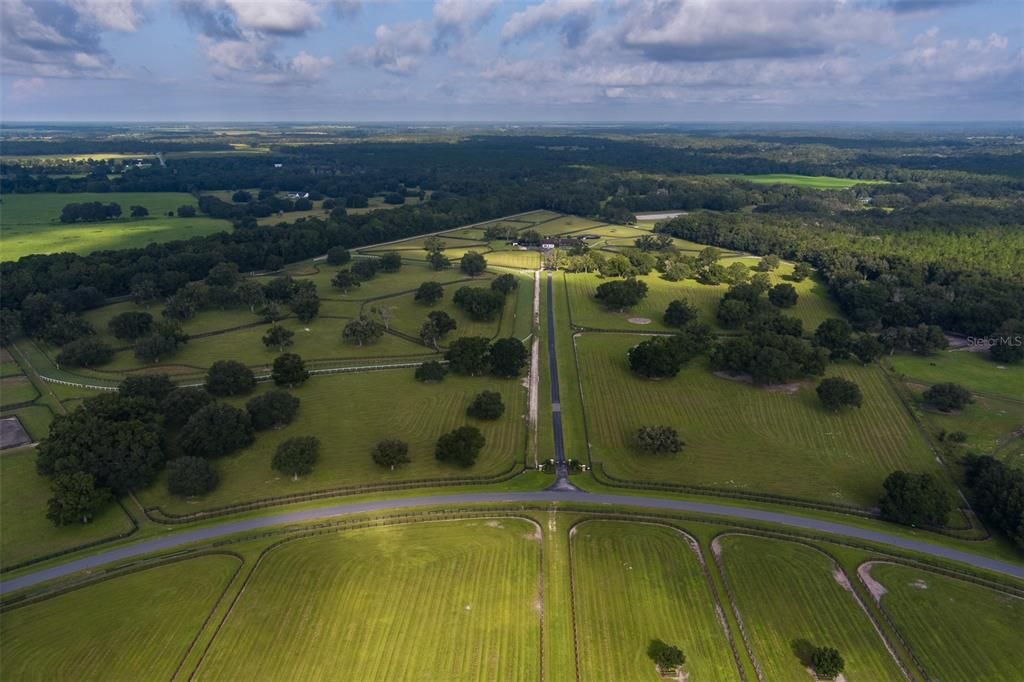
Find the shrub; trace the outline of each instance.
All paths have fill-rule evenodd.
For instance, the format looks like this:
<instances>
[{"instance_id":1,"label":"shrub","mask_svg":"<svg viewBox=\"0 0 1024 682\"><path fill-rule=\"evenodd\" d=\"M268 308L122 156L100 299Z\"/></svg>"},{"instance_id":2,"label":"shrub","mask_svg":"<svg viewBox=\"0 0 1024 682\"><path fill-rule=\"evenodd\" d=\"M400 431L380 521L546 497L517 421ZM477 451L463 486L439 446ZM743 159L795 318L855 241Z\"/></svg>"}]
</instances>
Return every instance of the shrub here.
<instances>
[{"instance_id":1,"label":"shrub","mask_svg":"<svg viewBox=\"0 0 1024 682\"><path fill-rule=\"evenodd\" d=\"M924 401L942 412L949 412L961 409L973 401L971 393L966 388L954 383L938 383L926 390L923 394Z\"/></svg>"},{"instance_id":2,"label":"shrub","mask_svg":"<svg viewBox=\"0 0 1024 682\"><path fill-rule=\"evenodd\" d=\"M634 441L640 450L651 453L676 453L681 451L684 445L677 431L669 426L644 426L637 431L634 437Z\"/></svg>"}]
</instances>

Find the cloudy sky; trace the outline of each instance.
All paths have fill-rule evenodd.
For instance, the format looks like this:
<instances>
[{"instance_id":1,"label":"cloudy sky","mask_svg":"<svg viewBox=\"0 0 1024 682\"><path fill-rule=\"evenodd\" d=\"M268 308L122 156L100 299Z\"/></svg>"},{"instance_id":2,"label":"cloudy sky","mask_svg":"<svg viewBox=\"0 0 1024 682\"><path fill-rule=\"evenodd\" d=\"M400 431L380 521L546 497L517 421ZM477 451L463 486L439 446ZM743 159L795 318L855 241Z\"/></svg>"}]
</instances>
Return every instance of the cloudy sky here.
<instances>
[{"instance_id":1,"label":"cloudy sky","mask_svg":"<svg viewBox=\"0 0 1024 682\"><path fill-rule=\"evenodd\" d=\"M253 121L276 120L409 121L928 121L1024 119L1024 0L535 0L529 1L467 0L0 0L2 121Z\"/></svg>"}]
</instances>

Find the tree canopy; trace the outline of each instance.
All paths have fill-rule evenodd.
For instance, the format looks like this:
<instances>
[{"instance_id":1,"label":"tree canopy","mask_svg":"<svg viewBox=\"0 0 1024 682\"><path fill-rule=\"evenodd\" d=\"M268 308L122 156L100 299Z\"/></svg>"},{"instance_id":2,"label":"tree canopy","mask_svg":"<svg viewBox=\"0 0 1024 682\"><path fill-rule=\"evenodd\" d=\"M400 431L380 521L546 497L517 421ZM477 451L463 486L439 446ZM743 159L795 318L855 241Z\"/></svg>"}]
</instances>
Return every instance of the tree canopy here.
<instances>
[{"instance_id":1,"label":"tree canopy","mask_svg":"<svg viewBox=\"0 0 1024 682\"><path fill-rule=\"evenodd\" d=\"M282 442L278 447L272 460L272 468L284 474L292 476L293 480L297 480L301 476L310 474L319 458L321 444L319 439L312 436L290 438Z\"/></svg>"},{"instance_id":2,"label":"tree canopy","mask_svg":"<svg viewBox=\"0 0 1024 682\"><path fill-rule=\"evenodd\" d=\"M470 426L462 426L448 433L444 434L438 439L435 452L436 458L442 462L451 463L464 467L472 466L487 441L478 428Z\"/></svg>"}]
</instances>

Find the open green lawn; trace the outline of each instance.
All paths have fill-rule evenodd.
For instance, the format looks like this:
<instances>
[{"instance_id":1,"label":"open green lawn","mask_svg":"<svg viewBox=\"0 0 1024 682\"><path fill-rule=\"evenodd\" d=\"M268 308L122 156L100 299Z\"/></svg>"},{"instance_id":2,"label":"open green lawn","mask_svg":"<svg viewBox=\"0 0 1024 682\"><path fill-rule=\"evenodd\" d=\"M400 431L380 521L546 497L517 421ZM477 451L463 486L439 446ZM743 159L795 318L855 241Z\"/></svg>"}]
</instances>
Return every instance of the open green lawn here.
<instances>
[{"instance_id":1,"label":"open green lawn","mask_svg":"<svg viewBox=\"0 0 1024 682\"><path fill-rule=\"evenodd\" d=\"M31 401L35 399L39 396L38 392L26 376L11 376L9 377L0 378L0 405L8 405Z\"/></svg>"},{"instance_id":2,"label":"open green lawn","mask_svg":"<svg viewBox=\"0 0 1024 682\"><path fill-rule=\"evenodd\" d=\"M960 431L968 435L965 445L970 450L981 453L989 453L1013 437L1013 434L1024 431L1024 403L991 397L977 395L973 402L958 413L947 414L931 409L924 409L925 419L932 424L936 431L944 430L948 433ZM914 389L921 390L920 385Z\"/></svg>"},{"instance_id":3,"label":"open green lawn","mask_svg":"<svg viewBox=\"0 0 1024 682\"><path fill-rule=\"evenodd\" d=\"M116 578L6 612L0 620L0 650L5 678L13 680L109 680L170 679L239 564L235 558L219 555L196 558Z\"/></svg>"},{"instance_id":4,"label":"open green lawn","mask_svg":"<svg viewBox=\"0 0 1024 682\"><path fill-rule=\"evenodd\" d=\"M831 646L838 649L845 661L845 678L851 682L902 679L900 671L868 617L850 594L833 576L834 564L828 557L806 546L790 542L745 536L731 535L720 539L725 575L749 636L754 655L762 669L765 679L805 682L811 677L797 652L808 643L813 646Z\"/></svg>"},{"instance_id":5,"label":"open green lawn","mask_svg":"<svg viewBox=\"0 0 1024 682\"><path fill-rule=\"evenodd\" d=\"M8 566L59 551L130 531L131 523L120 507L114 504L107 505L90 524L56 527L46 517L47 501L51 495L49 480L37 474L35 467L35 449L7 451L0 455L0 566Z\"/></svg>"},{"instance_id":6,"label":"open green lawn","mask_svg":"<svg viewBox=\"0 0 1024 682\"><path fill-rule=\"evenodd\" d=\"M784 184L825 190L846 189L861 184L879 184L881 181L855 179L826 176L811 176L792 174L766 174L762 175L729 175L728 177L758 184Z\"/></svg>"},{"instance_id":7,"label":"open green lawn","mask_svg":"<svg viewBox=\"0 0 1024 682\"><path fill-rule=\"evenodd\" d=\"M880 602L931 678L947 682L969 682L974 680L999 681L1019 680L1024 666L1024 650L1020 645L1021 626L1024 622L1024 600L966 582L910 567L884 563L871 566L871 576L887 590Z\"/></svg>"},{"instance_id":8,"label":"open green lawn","mask_svg":"<svg viewBox=\"0 0 1024 682\"><path fill-rule=\"evenodd\" d=\"M511 249L497 250L484 254L489 266L495 266L522 269L537 269L541 267L542 259L540 252L530 250L524 251L515 248Z\"/></svg>"},{"instance_id":9,"label":"open green lawn","mask_svg":"<svg viewBox=\"0 0 1024 682\"><path fill-rule=\"evenodd\" d=\"M418 680L535 680L539 672L543 596L540 590L540 538L536 527L522 520L506 519L461 521L353 531L291 541L268 552L197 670L201 679L279 680L283 679Z\"/></svg>"},{"instance_id":10,"label":"open green lawn","mask_svg":"<svg viewBox=\"0 0 1024 682\"><path fill-rule=\"evenodd\" d=\"M585 334L577 338L583 392L595 460L603 462L607 472L619 478L695 485L789 496L872 508L881 494L881 482L893 469L940 472L926 441L877 368L851 364L829 365L826 375L844 377L858 383L864 395L864 407L836 414L823 410L815 393L816 381L807 382L795 390L767 389L713 375L702 358L693 361L671 380L647 381L630 373L625 353L641 339L630 335ZM675 426L686 445L682 453L669 456L644 455L636 451L629 440L640 426L661 424Z\"/></svg>"},{"instance_id":11,"label":"open green lawn","mask_svg":"<svg viewBox=\"0 0 1024 682\"><path fill-rule=\"evenodd\" d=\"M220 487L200 500L189 501L169 495L163 477L139 495L147 507L158 506L168 512L182 514L258 499L360 484L375 484L437 478L485 477L505 473L515 464L521 464L524 457L526 392L520 381L451 376L438 384L424 384L413 379L413 368L315 377L293 392L302 402L295 422L281 429L257 433L256 443L243 451L216 461L222 476ZM315 435L322 441L320 461L311 475L295 481L272 470L270 464L278 444L289 437ZM465 424L476 425L488 440L475 465L466 469L440 463L435 459L434 449L438 436ZM382 470L369 456L374 445L384 438L397 438L408 442L411 463L395 471ZM485 422L468 418L464 411L475 394L485 389L500 391L507 410L497 421ZM272 386L262 383L257 390L268 390ZM234 401L242 404L248 397Z\"/></svg>"},{"instance_id":12,"label":"open green lawn","mask_svg":"<svg viewBox=\"0 0 1024 682\"><path fill-rule=\"evenodd\" d=\"M1002 365L989 359L987 353L979 353L960 351L945 351L930 356L904 355L896 355L885 358L883 362L909 378L930 384L946 382L958 383L971 390L1009 397L1018 400L1024 400L1024 363L1009 365Z\"/></svg>"},{"instance_id":13,"label":"open green lawn","mask_svg":"<svg viewBox=\"0 0 1024 682\"><path fill-rule=\"evenodd\" d=\"M715 286L701 284L693 280L668 282L655 273L637 278L648 284L648 295L636 306L621 312L617 309L609 310L594 298L597 287L602 283L614 280L592 273L565 273L575 325L599 329L646 331L667 331L672 330L661 322L664 311L672 300L685 299L697 307L703 321L716 326L716 315L719 301L728 288L727 284ZM799 283L792 283L800 296L795 307L781 311L786 315L796 317L803 321L805 332L810 332L826 318L842 316L828 295L825 286L812 278ZM773 274L773 283L782 282L781 276L792 271L792 264L785 264ZM644 318L652 320L650 324L642 325L631 323L629 318ZM744 259L745 264L752 265L757 259Z\"/></svg>"},{"instance_id":14,"label":"open green lawn","mask_svg":"<svg viewBox=\"0 0 1024 682\"><path fill-rule=\"evenodd\" d=\"M2 260L16 260L27 255L68 251L85 255L97 250L142 247L150 243L189 238L230 230L230 222L201 216L190 218L168 217L166 213L184 205L195 205L194 197L184 193L141 193L69 193L5 194L0 210L0 226L3 236L0 252ZM93 223L63 224L58 221L65 204L94 201L120 203L124 217L116 220ZM145 206L151 212L147 218L135 219L128 217L132 205Z\"/></svg>"},{"instance_id":15,"label":"open green lawn","mask_svg":"<svg viewBox=\"0 0 1024 682\"><path fill-rule=\"evenodd\" d=\"M716 604L696 555L680 533L668 527L613 521L588 521L575 527L572 539L572 568L576 589L576 615L582 679L624 682L628 680L659 680L655 667L645 653L651 639L659 639L681 648L687 658L686 670L694 679L709 680L738 679L738 673L726 635L716 615Z\"/></svg>"}]
</instances>

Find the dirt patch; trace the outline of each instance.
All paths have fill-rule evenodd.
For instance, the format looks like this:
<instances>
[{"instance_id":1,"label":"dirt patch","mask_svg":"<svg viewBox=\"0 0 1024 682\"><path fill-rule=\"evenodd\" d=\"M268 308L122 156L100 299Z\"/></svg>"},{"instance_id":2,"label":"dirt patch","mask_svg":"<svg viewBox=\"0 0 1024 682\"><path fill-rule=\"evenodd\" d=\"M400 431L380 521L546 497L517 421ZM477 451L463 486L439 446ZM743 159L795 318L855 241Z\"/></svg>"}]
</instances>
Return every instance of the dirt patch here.
<instances>
[{"instance_id":1,"label":"dirt patch","mask_svg":"<svg viewBox=\"0 0 1024 682\"><path fill-rule=\"evenodd\" d=\"M922 579L918 579L910 583L910 586L916 589L927 590L929 587L928 583Z\"/></svg>"},{"instance_id":2,"label":"dirt patch","mask_svg":"<svg viewBox=\"0 0 1024 682\"><path fill-rule=\"evenodd\" d=\"M832 575L835 581L845 590L849 592L853 592L853 589L847 576L843 570L837 566L834 566Z\"/></svg>"},{"instance_id":3,"label":"dirt patch","mask_svg":"<svg viewBox=\"0 0 1024 682\"><path fill-rule=\"evenodd\" d=\"M817 681L824 679L818 677L812 667L805 667L805 669L812 679ZM846 682L845 674L841 673L834 678L827 678L835 681L833 682Z\"/></svg>"},{"instance_id":4,"label":"dirt patch","mask_svg":"<svg viewBox=\"0 0 1024 682\"><path fill-rule=\"evenodd\" d=\"M6 449L21 446L32 442L32 439L22 425L18 417L13 416L6 418L0 419L0 449Z\"/></svg>"},{"instance_id":5,"label":"dirt patch","mask_svg":"<svg viewBox=\"0 0 1024 682\"><path fill-rule=\"evenodd\" d=\"M495 520L490 520L485 523L486 526L493 528L500 528L498 529L505 527L499 521Z\"/></svg>"},{"instance_id":6,"label":"dirt patch","mask_svg":"<svg viewBox=\"0 0 1024 682\"><path fill-rule=\"evenodd\" d=\"M765 390L775 392L794 393L798 392L805 382L792 382L794 383L778 384L756 385L756 387ZM727 380L755 385L751 375L744 373L736 373L724 371L714 371L714 375Z\"/></svg>"},{"instance_id":7,"label":"dirt patch","mask_svg":"<svg viewBox=\"0 0 1024 682\"><path fill-rule=\"evenodd\" d=\"M882 597L887 593L887 589L880 583L871 576L870 572L874 565L874 562L867 562L858 567L857 571L860 579L866 587L876 602L880 603Z\"/></svg>"},{"instance_id":8,"label":"dirt patch","mask_svg":"<svg viewBox=\"0 0 1024 682\"><path fill-rule=\"evenodd\" d=\"M719 538L715 538L711 544L711 548L713 555L717 558L721 558L722 550Z\"/></svg>"},{"instance_id":9,"label":"dirt patch","mask_svg":"<svg viewBox=\"0 0 1024 682\"><path fill-rule=\"evenodd\" d=\"M632 324L639 325L648 325L652 323L652 321L650 318L640 317L630 317L627 321Z\"/></svg>"}]
</instances>

